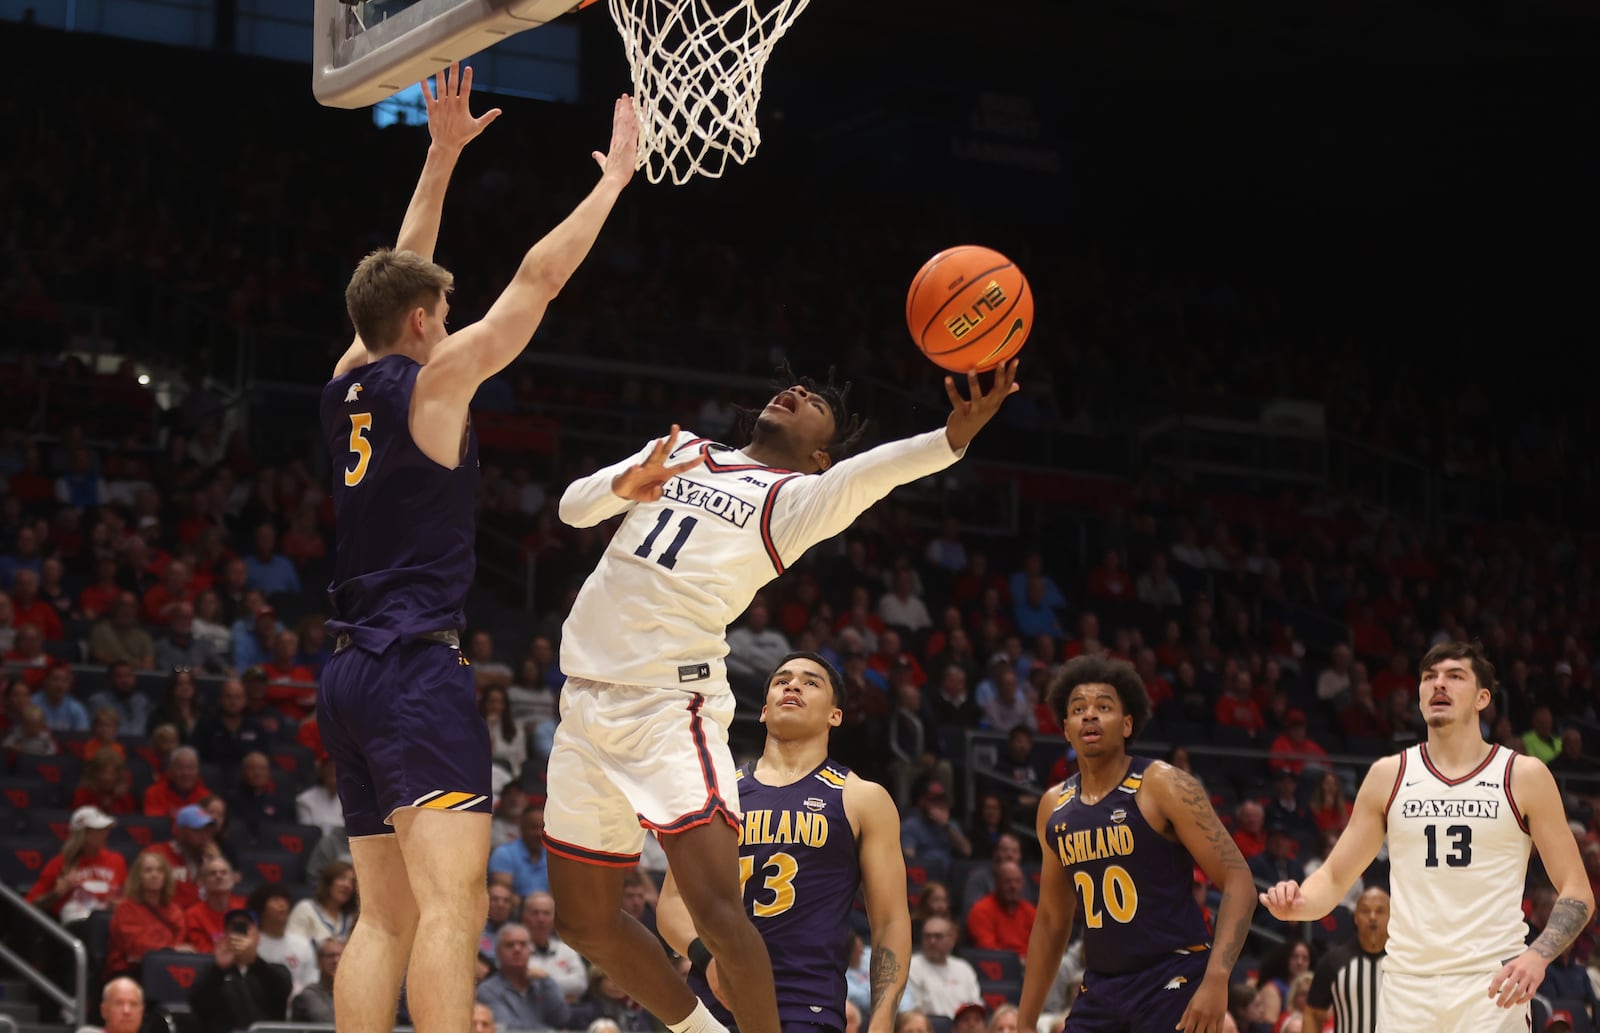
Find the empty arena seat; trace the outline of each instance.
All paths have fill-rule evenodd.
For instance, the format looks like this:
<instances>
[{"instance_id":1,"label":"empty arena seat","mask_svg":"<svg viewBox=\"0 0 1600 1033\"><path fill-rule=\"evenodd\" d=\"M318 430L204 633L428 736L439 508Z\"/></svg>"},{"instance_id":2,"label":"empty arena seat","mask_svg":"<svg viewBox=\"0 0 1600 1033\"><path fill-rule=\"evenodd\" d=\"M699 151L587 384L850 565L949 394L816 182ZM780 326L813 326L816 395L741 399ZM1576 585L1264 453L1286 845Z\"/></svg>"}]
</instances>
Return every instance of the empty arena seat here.
<instances>
[{"instance_id":1,"label":"empty arena seat","mask_svg":"<svg viewBox=\"0 0 1600 1033\"><path fill-rule=\"evenodd\" d=\"M37 880L41 870L60 850L60 842L50 833L26 833L7 838L0 846L0 879L5 885L22 890L30 889Z\"/></svg>"},{"instance_id":2,"label":"empty arena seat","mask_svg":"<svg viewBox=\"0 0 1600 1033\"><path fill-rule=\"evenodd\" d=\"M130 849L135 853L149 847L173 838L173 819L161 816L131 815L121 815L117 817L118 824L113 828L109 842L119 852Z\"/></svg>"},{"instance_id":3,"label":"empty arena seat","mask_svg":"<svg viewBox=\"0 0 1600 1033\"><path fill-rule=\"evenodd\" d=\"M70 832L71 811L63 808L35 808L26 812L26 831L35 834L52 836L59 842L64 842Z\"/></svg>"},{"instance_id":4,"label":"empty arena seat","mask_svg":"<svg viewBox=\"0 0 1600 1033\"><path fill-rule=\"evenodd\" d=\"M280 789L292 788L297 789L309 784L315 777L316 763L311 751L297 744L274 744L270 756L273 779Z\"/></svg>"},{"instance_id":5,"label":"empty arena seat","mask_svg":"<svg viewBox=\"0 0 1600 1033\"><path fill-rule=\"evenodd\" d=\"M278 822L264 822L256 828L252 849L283 852L306 859L322 836L321 829L317 826Z\"/></svg>"},{"instance_id":6,"label":"empty arena seat","mask_svg":"<svg viewBox=\"0 0 1600 1033\"><path fill-rule=\"evenodd\" d=\"M14 768L14 775L23 778L36 778L57 789L59 800L64 804L78 784L81 766L77 759L69 754L59 754L54 756L18 755Z\"/></svg>"},{"instance_id":7,"label":"empty arena seat","mask_svg":"<svg viewBox=\"0 0 1600 1033\"><path fill-rule=\"evenodd\" d=\"M977 973L980 984L985 990L1001 984L1015 984L1020 986L1022 975L1022 966L1017 954L1010 951L987 950L975 948L963 948L959 955L971 964Z\"/></svg>"},{"instance_id":8,"label":"empty arena seat","mask_svg":"<svg viewBox=\"0 0 1600 1033\"><path fill-rule=\"evenodd\" d=\"M243 879L253 885L272 882L297 883L303 878L307 856L282 850L252 848L240 851L239 865Z\"/></svg>"},{"instance_id":9,"label":"empty arena seat","mask_svg":"<svg viewBox=\"0 0 1600 1033\"><path fill-rule=\"evenodd\" d=\"M39 807L58 807L61 796L58 785L48 783L36 777L0 776L0 798L4 799L5 805L14 811L23 812Z\"/></svg>"},{"instance_id":10,"label":"empty arena seat","mask_svg":"<svg viewBox=\"0 0 1600 1033\"><path fill-rule=\"evenodd\" d=\"M215 964L210 954L170 951L154 951L145 955L142 965L142 984L147 1000L159 1004L170 1011L183 1012L188 1011L188 995L197 980Z\"/></svg>"}]
</instances>

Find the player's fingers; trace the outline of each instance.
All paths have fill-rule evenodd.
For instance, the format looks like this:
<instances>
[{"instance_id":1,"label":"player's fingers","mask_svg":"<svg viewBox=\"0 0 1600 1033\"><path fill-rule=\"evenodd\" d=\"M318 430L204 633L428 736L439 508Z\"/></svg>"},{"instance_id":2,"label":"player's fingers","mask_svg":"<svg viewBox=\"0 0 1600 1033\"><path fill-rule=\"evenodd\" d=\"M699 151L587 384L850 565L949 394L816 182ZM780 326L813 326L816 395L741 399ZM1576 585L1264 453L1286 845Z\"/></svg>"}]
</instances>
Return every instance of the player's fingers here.
<instances>
[{"instance_id":1,"label":"player's fingers","mask_svg":"<svg viewBox=\"0 0 1600 1033\"><path fill-rule=\"evenodd\" d=\"M676 475L703 465L705 457L697 455L685 461L665 468L666 472L672 475Z\"/></svg>"},{"instance_id":2,"label":"player's fingers","mask_svg":"<svg viewBox=\"0 0 1600 1033\"><path fill-rule=\"evenodd\" d=\"M981 388L978 372L974 370L968 373L969 398L974 402L978 402L984 397Z\"/></svg>"},{"instance_id":3,"label":"player's fingers","mask_svg":"<svg viewBox=\"0 0 1600 1033\"><path fill-rule=\"evenodd\" d=\"M461 73L459 81L459 93L464 98L469 98L470 94L473 74L472 66L468 65Z\"/></svg>"},{"instance_id":4,"label":"player's fingers","mask_svg":"<svg viewBox=\"0 0 1600 1033\"><path fill-rule=\"evenodd\" d=\"M952 407L958 409L963 405L964 401L955 387L954 377L949 376L944 377L944 383L948 397L951 401Z\"/></svg>"},{"instance_id":5,"label":"player's fingers","mask_svg":"<svg viewBox=\"0 0 1600 1033\"><path fill-rule=\"evenodd\" d=\"M485 128L500 117L503 113L502 109L494 108L486 112L476 120L476 124L479 131Z\"/></svg>"}]
</instances>

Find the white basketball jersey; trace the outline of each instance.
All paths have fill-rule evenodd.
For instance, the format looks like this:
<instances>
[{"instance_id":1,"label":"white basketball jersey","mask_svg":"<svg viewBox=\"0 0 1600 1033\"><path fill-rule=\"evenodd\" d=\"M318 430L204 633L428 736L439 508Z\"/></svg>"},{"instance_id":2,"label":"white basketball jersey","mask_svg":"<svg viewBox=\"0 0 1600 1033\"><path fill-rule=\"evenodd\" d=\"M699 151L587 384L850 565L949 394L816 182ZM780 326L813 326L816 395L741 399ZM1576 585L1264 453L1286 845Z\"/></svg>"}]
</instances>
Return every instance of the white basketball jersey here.
<instances>
[{"instance_id":1,"label":"white basketball jersey","mask_svg":"<svg viewBox=\"0 0 1600 1033\"><path fill-rule=\"evenodd\" d=\"M1525 822L1511 795L1511 768L1517 754L1497 745L1475 770L1457 779L1446 779L1432 765L1424 744L1406 749L1387 810L1387 831L1391 872L1391 916L1386 969L1418 976L1493 971L1525 950L1526 925L1521 908L1531 842Z\"/></svg>"},{"instance_id":2,"label":"white basketball jersey","mask_svg":"<svg viewBox=\"0 0 1600 1033\"><path fill-rule=\"evenodd\" d=\"M958 459L943 430L888 443L837 463L823 474L807 475L756 465L740 452L682 432L667 463L682 463L697 454L705 458L700 466L666 482L661 500L638 504L619 498L610 490L613 477L646 458L654 441L635 455L569 485L560 502L560 519L573 526L589 526L623 511L627 515L581 590L563 627L560 660L564 674L618 684L683 687L725 693L726 626L744 612L757 592L812 546L845 530L859 515L897 486L944 469Z\"/></svg>"}]
</instances>

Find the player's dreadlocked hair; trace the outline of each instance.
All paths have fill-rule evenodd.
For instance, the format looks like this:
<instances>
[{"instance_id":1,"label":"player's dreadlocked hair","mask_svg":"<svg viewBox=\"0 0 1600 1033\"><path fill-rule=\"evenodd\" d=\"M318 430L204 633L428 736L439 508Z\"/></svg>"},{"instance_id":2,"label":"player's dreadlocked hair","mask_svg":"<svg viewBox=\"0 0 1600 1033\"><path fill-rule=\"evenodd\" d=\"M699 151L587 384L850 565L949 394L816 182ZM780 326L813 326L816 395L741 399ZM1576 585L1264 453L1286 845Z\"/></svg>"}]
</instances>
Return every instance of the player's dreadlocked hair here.
<instances>
[{"instance_id":1,"label":"player's dreadlocked hair","mask_svg":"<svg viewBox=\"0 0 1600 1033\"><path fill-rule=\"evenodd\" d=\"M776 370L776 379L771 383L775 392L780 392L797 384L822 398L827 404L835 419L835 433L826 450L832 461L836 462L850 454L860 442L866 429L866 421L858 414L849 411L848 396L851 386L849 380L839 384L835 379L835 367L829 366L826 382L820 382L808 377L795 374L786 357ZM747 436L752 432L762 409L738 408L741 434Z\"/></svg>"}]
</instances>

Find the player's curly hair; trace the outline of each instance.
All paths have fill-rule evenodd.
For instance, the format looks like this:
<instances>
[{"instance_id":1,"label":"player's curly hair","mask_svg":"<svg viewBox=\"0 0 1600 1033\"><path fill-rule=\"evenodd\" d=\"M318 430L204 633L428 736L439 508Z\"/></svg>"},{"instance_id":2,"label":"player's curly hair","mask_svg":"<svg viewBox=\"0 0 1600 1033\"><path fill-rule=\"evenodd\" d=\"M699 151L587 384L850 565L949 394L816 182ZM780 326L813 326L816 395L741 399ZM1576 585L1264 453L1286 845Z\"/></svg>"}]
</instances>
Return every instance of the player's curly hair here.
<instances>
[{"instance_id":1,"label":"player's curly hair","mask_svg":"<svg viewBox=\"0 0 1600 1033\"><path fill-rule=\"evenodd\" d=\"M832 461L836 462L850 454L859 444L868 425L862 415L849 411L848 396L852 385L850 381L837 382L835 366L829 367L826 381L818 381L810 377L798 375L794 372L786 357L777 368L771 386L776 393L797 384L822 398L834 416L835 422L834 436L826 449ZM762 409L738 407L740 433L747 438L752 432Z\"/></svg>"},{"instance_id":2,"label":"player's curly hair","mask_svg":"<svg viewBox=\"0 0 1600 1033\"><path fill-rule=\"evenodd\" d=\"M1103 684L1111 686L1119 697L1124 713L1132 718L1132 738L1136 738L1151 716L1152 708L1148 693L1141 678L1133 666L1125 661L1111 660L1089 655L1080 655L1065 664L1048 689L1046 699L1050 711L1064 727L1067 704L1073 690L1084 684Z\"/></svg>"}]
</instances>

